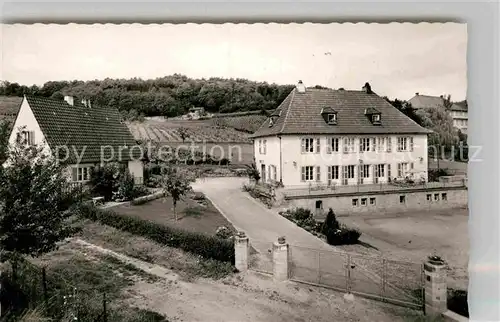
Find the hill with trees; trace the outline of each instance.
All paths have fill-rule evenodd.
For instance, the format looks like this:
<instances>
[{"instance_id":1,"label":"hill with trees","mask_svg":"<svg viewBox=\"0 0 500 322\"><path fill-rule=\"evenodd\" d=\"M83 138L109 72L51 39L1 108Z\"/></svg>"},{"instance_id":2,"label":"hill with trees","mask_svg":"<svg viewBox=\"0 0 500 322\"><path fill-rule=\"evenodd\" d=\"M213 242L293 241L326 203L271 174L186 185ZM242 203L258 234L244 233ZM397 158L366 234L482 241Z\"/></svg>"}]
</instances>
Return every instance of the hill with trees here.
<instances>
[{"instance_id":1,"label":"hill with trees","mask_svg":"<svg viewBox=\"0 0 500 322\"><path fill-rule=\"evenodd\" d=\"M132 119L144 116L160 116L173 117L185 114L191 107L204 107L207 112L214 113L224 113L275 109L290 92L294 85L280 85L263 82L257 82L244 79L226 79L222 78L194 79L179 74L153 79L144 80L139 78L125 79L110 79L86 81L48 81L41 87L36 85L28 86L7 82L3 82L0 86L0 95L11 96L22 96L26 94L62 99L64 95L70 95L79 98L89 99L98 106L118 108L127 119Z\"/></svg>"}]
</instances>

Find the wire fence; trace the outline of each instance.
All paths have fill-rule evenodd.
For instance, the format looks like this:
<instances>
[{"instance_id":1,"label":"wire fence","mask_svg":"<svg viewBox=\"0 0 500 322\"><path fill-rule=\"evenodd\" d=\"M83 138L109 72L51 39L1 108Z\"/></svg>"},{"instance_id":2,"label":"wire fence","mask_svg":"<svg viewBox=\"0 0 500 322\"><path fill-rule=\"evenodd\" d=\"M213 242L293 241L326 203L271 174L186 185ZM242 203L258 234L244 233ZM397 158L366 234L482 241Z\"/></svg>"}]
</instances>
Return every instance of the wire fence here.
<instances>
[{"instance_id":1,"label":"wire fence","mask_svg":"<svg viewBox=\"0 0 500 322\"><path fill-rule=\"evenodd\" d=\"M2 272L1 279L2 287L0 295L1 309L0 313L2 321L13 321L26 310L42 308L44 316L58 321L65 320L96 322L108 322L106 294L91 288L77 288L59 274L52 273L48 275L46 267L39 267L24 259L10 260L10 265Z\"/></svg>"},{"instance_id":2,"label":"wire fence","mask_svg":"<svg viewBox=\"0 0 500 322\"><path fill-rule=\"evenodd\" d=\"M291 245L289 255L290 278L293 280L323 286L345 292L362 295L383 301L419 309L423 307L424 300L423 295L424 280L423 265L415 263L391 260L383 258L342 252L313 249Z\"/></svg>"}]
</instances>

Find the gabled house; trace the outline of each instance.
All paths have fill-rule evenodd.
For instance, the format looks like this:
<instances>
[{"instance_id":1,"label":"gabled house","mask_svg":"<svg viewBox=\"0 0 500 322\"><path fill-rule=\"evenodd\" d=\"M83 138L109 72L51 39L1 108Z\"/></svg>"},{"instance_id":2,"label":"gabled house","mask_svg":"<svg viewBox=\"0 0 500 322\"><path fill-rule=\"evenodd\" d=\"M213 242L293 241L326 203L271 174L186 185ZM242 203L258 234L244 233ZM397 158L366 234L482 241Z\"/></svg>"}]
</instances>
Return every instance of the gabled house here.
<instances>
[{"instance_id":1,"label":"gabled house","mask_svg":"<svg viewBox=\"0 0 500 322\"><path fill-rule=\"evenodd\" d=\"M453 120L453 126L458 130L464 133L467 133L468 121L468 108L466 100L461 102L453 103L447 109L449 114ZM423 95L419 93L415 93L415 96L408 101L414 109L430 108L445 107L445 99L442 95L440 96L435 96Z\"/></svg>"},{"instance_id":2,"label":"gabled house","mask_svg":"<svg viewBox=\"0 0 500 322\"><path fill-rule=\"evenodd\" d=\"M80 182L85 182L90 179L90 168L110 162L118 162L128 169L134 177L136 183L142 183L143 177L143 171L142 152L125 123L122 120L119 111L114 108L105 108L93 106L89 100L79 100L71 96L65 96L64 100L60 100L34 96L24 96L9 139L11 145L20 140L25 144L42 146L45 153L57 158L61 164L65 165L69 181Z\"/></svg>"},{"instance_id":3,"label":"gabled house","mask_svg":"<svg viewBox=\"0 0 500 322\"><path fill-rule=\"evenodd\" d=\"M361 91L349 90L316 89L306 88L300 80L298 84L289 94L279 106L252 136L254 140L254 153L255 161L264 182L281 182L285 188L298 188L316 183L330 185L380 184L398 178L406 178L410 176L417 180L427 180L428 161L427 135L432 132L419 125L372 91L368 82Z\"/></svg>"}]
</instances>

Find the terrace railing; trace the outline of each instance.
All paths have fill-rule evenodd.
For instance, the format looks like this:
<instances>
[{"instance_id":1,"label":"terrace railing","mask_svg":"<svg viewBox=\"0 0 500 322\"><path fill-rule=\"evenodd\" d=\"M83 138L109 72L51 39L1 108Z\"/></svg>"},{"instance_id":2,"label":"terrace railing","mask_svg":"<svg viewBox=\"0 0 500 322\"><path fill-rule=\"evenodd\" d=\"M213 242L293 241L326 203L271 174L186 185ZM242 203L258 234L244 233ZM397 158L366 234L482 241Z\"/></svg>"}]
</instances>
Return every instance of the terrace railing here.
<instances>
[{"instance_id":1,"label":"terrace railing","mask_svg":"<svg viewBox=\"0 0 500 322\"><path fill-rule=\"evenodd\" d=\"M381 192L392 192L409 191L423 189L442 189L467 187L467 179L463 179L458 181L425 182L418 182L412 183L398 182L374 184L366 184L342 185L317 183L305 186L289 188L285 187L283 191L286 197L313 195L319 195L360 193Z\"/></svg>"}]
</instances>

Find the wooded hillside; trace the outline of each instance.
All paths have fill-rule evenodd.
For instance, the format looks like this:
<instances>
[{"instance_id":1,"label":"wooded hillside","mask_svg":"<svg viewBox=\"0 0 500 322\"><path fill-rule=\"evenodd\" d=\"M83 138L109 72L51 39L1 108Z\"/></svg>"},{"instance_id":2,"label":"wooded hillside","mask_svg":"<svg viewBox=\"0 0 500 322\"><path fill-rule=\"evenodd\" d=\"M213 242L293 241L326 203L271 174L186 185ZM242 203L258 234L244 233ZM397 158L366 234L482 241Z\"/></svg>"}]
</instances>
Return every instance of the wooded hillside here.
<instances>
[{"instance_id":1,"label":"wooded hillside","mask_svg":"<svg viewBox=\"0 0 500 322\"><path fill-rule=\"evenodd\" d=\"M193 79L183 75L176 74L154 79L145 80L137 78L127 79L110 79L87 81L49 81L41 87L34 85L29 87L15 83L3 82L0 86L0 95L11 96L21 96L29 94L62 99L64 95L71 95L76 97L89 99L99 106L110 106L118 108L125 116L129 113L132 119L134 115L173 117L184 114L192 107L204 107L207 112L216 113L223 113L256 110L264 110L275 109L290 92L294 85L280 85L263 82L257 82L244 79L225 79L221 78Z\"/></svg>"}]
</instances>

